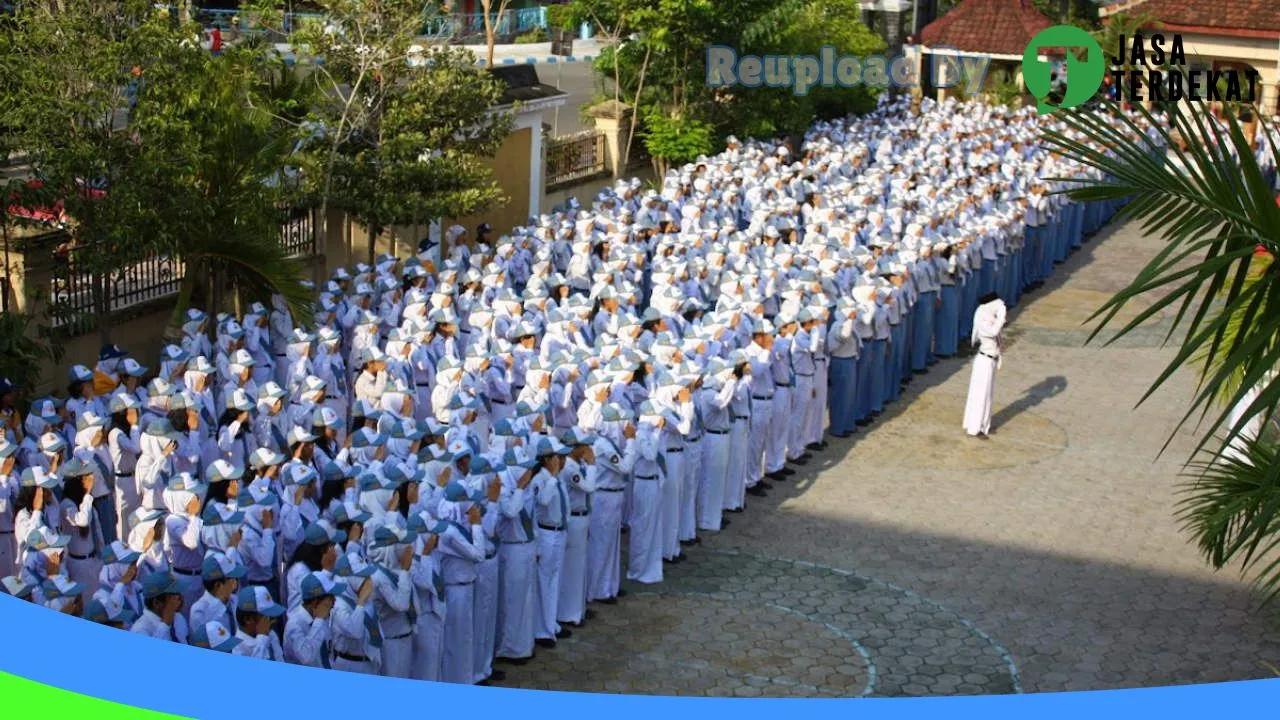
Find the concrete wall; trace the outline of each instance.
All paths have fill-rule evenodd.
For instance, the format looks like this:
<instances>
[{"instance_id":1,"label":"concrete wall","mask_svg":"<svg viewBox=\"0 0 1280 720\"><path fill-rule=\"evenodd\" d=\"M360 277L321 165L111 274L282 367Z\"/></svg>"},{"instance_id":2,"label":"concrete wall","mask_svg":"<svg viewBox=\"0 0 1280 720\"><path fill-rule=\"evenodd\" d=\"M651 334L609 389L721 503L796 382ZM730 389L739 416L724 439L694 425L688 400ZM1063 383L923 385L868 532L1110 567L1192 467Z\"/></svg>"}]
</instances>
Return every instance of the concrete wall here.
<instances>
[{"instance_id":1,"label":"concrete wall","mask_svg":"<svg viewBox=\"0 0 1280 720\"><path fill-rule=\"evenodd\" d=\"M1280 81L1280 73L1277 68L1280 63L1280 44L1275 39L1226 37L1187 33L1181 33L1189 64L1203 63L1218 67L1225 63L1245 63L1260 73L1259 83L1262 90L1261 108L1265 114L1270 115L1277 113L1277 98L1280 93L1277 85Z\"/></svg>"},{"instance_id":2,"label":"concrete wall","mask_svg":"<svg viewBox=\"0 0 1280 720\"><path fill-rule=\"evenodd\" d=\"M457 223L465 228L472 237L478 224L486 222L492 226L496 236L507 233L515 226L526 224L530 215L531 153L533 146L533 133L541 129L523 128L513 131L506 139L493 160L489 164L493 169L496 180L507 196L506 204L492 210L465 217L446 219L443 224L445 228Z\"/></svg>"}]
</instances>

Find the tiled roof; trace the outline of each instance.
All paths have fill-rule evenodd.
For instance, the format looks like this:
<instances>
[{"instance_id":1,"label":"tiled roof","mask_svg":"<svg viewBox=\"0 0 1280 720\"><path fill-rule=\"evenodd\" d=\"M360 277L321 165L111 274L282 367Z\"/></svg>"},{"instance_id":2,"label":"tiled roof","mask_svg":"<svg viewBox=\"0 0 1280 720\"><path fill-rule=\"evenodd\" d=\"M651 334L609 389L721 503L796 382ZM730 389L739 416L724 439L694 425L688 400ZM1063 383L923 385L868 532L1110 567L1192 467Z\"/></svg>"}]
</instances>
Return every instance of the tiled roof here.
<instances>
[{"instance_id":1,"label":"tiled roof","mask_svg":"<svg viewBox=\"0 0 1280 720\"><path fill-rule=\"evenodd\" d=\"M1120 11L1150 15L1155 21L1154 25L1167 24L1175 26L1215 29L1226 35L1239 35L1256 36L1262 34L1274 35L1280 32L1280 2L1274 0L1179 0L1138 0L1105 9L1107 14Z\"/></svg>"},{"instance_id":2,"label":"tiled roof","mask_svg":"<svg viewBox=\"0 0 1280 720\"><path fill-rule=\"evenodd\" d=\"M963 0L955 8L920 31L919 43L933 49L948 48L960 51L998 55L1021 55L1036 33L1055 24L1037 10L1030 0Z\"/></svg>"}]
</instances>

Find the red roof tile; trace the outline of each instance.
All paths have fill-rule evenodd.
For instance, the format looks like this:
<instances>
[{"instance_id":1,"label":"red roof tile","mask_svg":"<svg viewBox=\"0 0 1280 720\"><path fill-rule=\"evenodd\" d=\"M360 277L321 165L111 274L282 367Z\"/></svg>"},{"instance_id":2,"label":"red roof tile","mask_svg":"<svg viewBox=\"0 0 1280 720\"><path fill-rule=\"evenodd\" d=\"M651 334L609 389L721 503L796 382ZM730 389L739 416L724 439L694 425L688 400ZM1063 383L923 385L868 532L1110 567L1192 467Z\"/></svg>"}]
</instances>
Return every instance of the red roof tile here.
<instances>
[{"instance_id":1,"label":"red roof tile","mask_svg":"<svg viewBox=\"0 0 1280 720\"><path fill-rule=\"evenodd\" d=\"M1145 0L1137 2L1130 2L1120 7L1107 9L1109 13L1121 10L1131 13L1149 14L1155 21L1154 25L1168 24L1174 30L1189 31L1193 28L1219 31L1225 35L1257 36L1261 34L1268 36L1280 35L1280 3L1275 0L1216 0L1209 2L1202 0Z\"/></svg>"},{"instance_id":2,"label":"red roof tile","mask_svg":"<svg viewBox=\"0 0 1280 720\"><path fill-rule=\"evenodd\" d=\"M963 0L955 8L920 31L920 43L933 49L948 48L968 52L1003 55L1022 55L1032 38L1040 31L1055 24L1034 7L1031 0Z\"/></svg>"}]
</instances>

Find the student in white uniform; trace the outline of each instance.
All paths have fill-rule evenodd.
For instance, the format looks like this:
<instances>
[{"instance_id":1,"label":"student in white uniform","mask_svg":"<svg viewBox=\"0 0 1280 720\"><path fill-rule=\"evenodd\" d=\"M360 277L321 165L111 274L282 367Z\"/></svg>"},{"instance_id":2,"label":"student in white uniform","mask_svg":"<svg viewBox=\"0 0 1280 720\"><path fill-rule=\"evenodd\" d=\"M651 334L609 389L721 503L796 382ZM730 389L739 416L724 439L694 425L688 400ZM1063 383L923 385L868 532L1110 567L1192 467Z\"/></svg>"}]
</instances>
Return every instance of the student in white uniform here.
<instances>
[{"instance_id":1,"label":"student in white uniform","mask_svg":"<svg viewBox=\"0 0 1280 720\"><path fill-rule=\"evenodd\" d=\"M188 613L189 625L194 628L215 621L228 628L235 628L235 595L239 588L239 580L245 576L245 568L235 558L216 551L210 551L206 556L202 568L202 578L205 591L193 604Z\"/></svg>"},{"instance_id":2,"label":"student in white uniform","mask_svg":"<svg viewBox=\"0 0 1280 720\"><path fill-rule=\"evenodd\" d=\"M289 611L284 632L283 648L286 661L295 664L328 669L332 666L332 638L330 618L337 596L345 592L345 585L331 579L327 573L309 573L300 580L298 594L299 604Z\"/></svg>"},{"instance_id":3,"label":"student in white uniform","mask_svg":"<svg viewBox=\"0 0 1280 720\"><path fill-rule=\"evenodd\" d=\"M157 572L149 575L142 581L144 602L146 607L142 614L132 625L131 632L159 639L182 643L186 642L186 627L180 613L183 603L182 588L177 578L168 572Z\"/></svg>"},{"instance_id":4,"label":"student in white uniform","mask_svg":"<svg viewBox=\"0 0 1280 720\"><path fill-rule=\"evenodd\" d=\"M383 635L373 597L376 591L373 577L379 572L378 566L347 555L340 555L335 564L334 574L347 588L337 597L331 616L333 663L335 669L362 674L378 675L383 662Z\"/></svg>"},{"instance_id":5,"label":"student in white uniform","mask_svg":"<svg viewBox=\"0 0 1280 720\"><path fill-rule=\"evenodd\" d=\"M98 585L98 576L101 569L100 555L105 544L100 525L100 514L95 511L91 490L95 482L93 468L78 457L73 457L63 468L63 498L60 504L60 531L70 539L66 551L66 573L84 588L85 601L91 598Z\"/></svg>"},{"instance_id":6,"label":"student in white uniform","mask_svg":"<svg viewBox=\"0 0 1280 720\"><path fill-rule=\"evenodd\" d=\"M568 492L570 513L567 522L566 542L557 613L557 622L577 627L595 614L586 608L586 569L591 508L596 488L595 483L596 477L592 469L595 463L593 447L594 437L571 427L562 440L571 451L561 476Z\"/></svg>"},{"instance_id":7,"label":"student in white uniform","mask_svg":"<svg viewBox=\"0 0 1280 720\"><path fill-rule=\"evenodd\" d=\"M424 511L409 515L407 527L417 535L415 553L410 573L415 593L413 607L416 612L411 677L418 680L440 681L443 667L446 594L443 577L440 571L440 556L437 550L440 535L447 531L449 524L431 519Z\"/></svg>"},{"instance_id":8,"label":"student in white uniform","mask_svg":"<svg viewBox=\"0 0 1280 720\"><path fill-rule=\"evenodd\" d=\"M113 466L115 482L115 501L117 505L118 524L117 531L120 539L128 538L128 519L140 505L140 497L135 479L135 471L141 451L142 428L139 421L140 403L132 394L118 393L112 396L110 403L110 428L107 434L107 443Z\"/></svg>"},{"instance_id":9,"label":"student in white uniform","mask_svg":"<svg viewBox=\"0 0 1280 720\"><path fill-rule=\"evenodd\" d=\"M544 648L554 648L558 638L568 638L572 632L556 623L561 575L563 569L567 523L569 515L568 494L560 475L570 449L552 437L538 442L537 453L542 467L533 479L533 486L537 503L537 517L538 575L535 617L535 643Z\"/></svg>"},{"instance_id":10,"label":"student in white uniform","mask_svg":"<svg viewBox=\"0 0 1280 720\"><path fill-rule=\"evenodd\" d=\"M15 534L15 520L18 509L17 502L21 492L21 476L16 467L18 445L7 438L0 437L0 577L13 575L18 567L17 544Z\"/></svg>"},{"instance_id":11,"label":"student in white uniform","mask_svg":"<svg viewBox=\"0 0 1280 720\"><path fill-rule=\"evenodd\" d=\"M535 530L536 504L534 492L530 487L539 461L527 452L525 446L509 448L504 459L507 467L501 474L503 484L498 503L501 515L498 526L501 587L499 597L498 627L496 657L516 665L524 664L534 654L534 616L536 609L537 549Z\"/></svg>"},{"instance_id":12,"label":"student in white uniform","mask_svg":"<svg viewBox=\"0 0 1280 720\"><path fill-rule=\"evenodd\" d=\"M593 445L594 462L589 468L595 488L589 525L585 583L588 601L597 601L612 605L623 592L620 588L621 570L621 529L623 521L624 497L631 480L631 472L637 457L637 446L631 441L636 435L631 412L615 403L610 403L601 410L601 421Z\"/></svg>"},{"instance_id":13,"label":"student in white uniform","mask_svg":"<svg viewBox=\"0 0 1280 720\"><path fill-rule=\"evenodd\" d=\"M462 684L472 684L474 670L474 585L476 578L475 565L485 559L485 540L483 527L481 523L483 512L478 504L484 500L482 494L469 492L461 483L450 482L444 489L436 515L450 526L440 537L441 570L446 590L446 612L444 638L444 654L441 676L441 681Z\"/></svg>"},{"instance_id":14,"label":"student in white uniform","mask_svg":"<svg viewBox=\"0 0 1280 720\"><path fill-rule=\"evenodd\" d=\"M386 677L410 678L411 674L415 612L412 606L413 588L408 569L412 567L415 536L404 525L389 522L374 529L372 540L368 545L369 558L376 566L378 571L372 578L374 591L372 599L382 633L381 662L380 674Z\"/></svg>"},{"instance_id":15,"label":"student in white uniform","mask_svg":"<svg viewBox=\"0 0 1280 720\"><path fill-rule=\"evenodd\" d=\"M235 636L241 641L232 654L274 661L284 661L284 652L277 633L272 631L272 626L285 612L285 608L274 601L266 588L255 586L241 587L236 597L236 628Z\"/></svg>"},{"instance_id":16,"label":"student in white uniform","mask_svg":"<svg viewBox=\"0 0 1280 720\"><path fill-rule=\"evenodd\" d=\"M628 579L647 584L662 582L663 577L661 524L662 520L662 483L666 482L660 435L667 419L647 400L639 409L640 418L635 437L631 442L637 447L632 473L633 483L632 505L629 520Z\"/></svg>"}]
</instances>

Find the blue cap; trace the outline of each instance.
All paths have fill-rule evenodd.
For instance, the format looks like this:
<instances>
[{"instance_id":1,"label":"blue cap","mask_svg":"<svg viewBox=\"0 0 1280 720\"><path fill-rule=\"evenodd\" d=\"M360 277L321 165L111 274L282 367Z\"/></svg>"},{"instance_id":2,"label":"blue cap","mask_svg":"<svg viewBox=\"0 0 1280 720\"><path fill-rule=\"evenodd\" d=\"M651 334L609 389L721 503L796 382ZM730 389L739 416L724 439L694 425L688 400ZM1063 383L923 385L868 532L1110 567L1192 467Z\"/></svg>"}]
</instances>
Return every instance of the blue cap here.
<instances>
[{"instance_id":1,"label":"blue cap","mask_svg":"<svg viewBox=\"0 0 1280 720\"><path fill-rule=\"evenodd\" d=\"M345 554L340 554L335 563L333 571L335 575L342 577L355 577L364 578L369 577L375 574L378 566L365 563L358 558Z\"/></svg>"},{"instance_id":2,"label":"blue cap","mask_svg":"<svg viewBox=\"0 0 1280 720\"><path fill-rule=\"evenodd\" d=\"M304 540L306 544L319 546L340 543L346 540L346 532L330 527L326 520L320 520L309 525L304 532Z\"/></svg>"},{"instance_id":3,"label":"blue cap","mask_svg":"<svg viewBox=\"0 0 1280 720\"><path fill-rule=\"evenodd\" d=\"M154 572L146 576L141 582L144 599L150 599L169 594L180 594L182 590L181 585L172 573L166 571L162 572Z\"/></svg>"},{"instance_id":4,"label":"blue cap","mask_svg":"<svg viewBox=\"0 0 1280 720\"><path fill-rule=\"evenodd\" d=\"M189 641L192 646L224 652L229 652L241 643L240 639L231 634L225 626L215 620L191 628Z\"/></svg>"},{"instance_id":5,"label":"blue cap","mask_svg":"<svg viewBox=\"0 0 1280 720\"><path fill-rule=\"evenodd\" d=\"M203 561L201 574L204 581L214 581L226 579L238 579L244 577L246 573L246 568L226 555L216 552L209 552Z\"/></svg>"},{"instance_id":6,"label":"blue cap","mask_svg":"<svg viewBox=\"0 0 1280 720\"><path fill-rule=\"evenodd\" d=\"M123 357L127 354L119 346L112 344L106 344L101 349L99 355L99 361L115 359Z\"/></svg>"},{"instance_id":7,"label":"blue cap","mask_svg":"<svg viewBox=\"0 0 1280 720\"><path fill-rule=\"evenodd\" d=\"M301 580L300 591L301 600L305 601L328 596L340 595L345 591L346 587L344 583L336 582L331 580L320 573L310 573Z\"/></svg>"},{"instance_id":8,"label":"blue cap","mask_svg":"<svg viewBox=\"0 0 1280 720\"><path fill-rule=\"evenodd\" d=\"M385 525L377 528L374 533L371 547L375 548L388 547L410 543L415 539L415 535L406 528L395 525Z\"/></svg>"},{"instance_id":9,"label":"blue cap","mask_svg":"<svg viewBox=\"0 0 1280 720\"><path fill-rule=\"evenodd\" d=\"M279 617L285 613L285 608L274 600L266 589L260 586L246 585L237 592L237 610L251 612L274 618Z\"/></svg>"}]
</instances>

